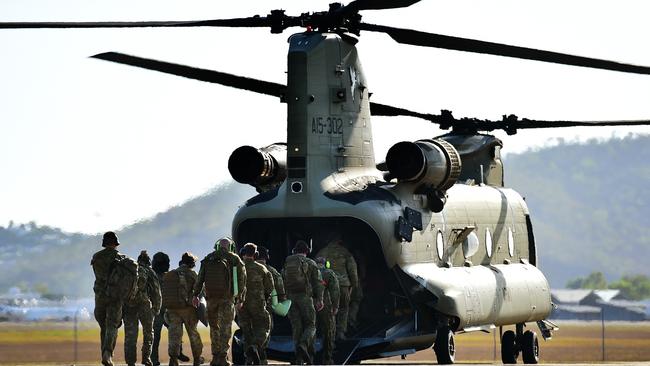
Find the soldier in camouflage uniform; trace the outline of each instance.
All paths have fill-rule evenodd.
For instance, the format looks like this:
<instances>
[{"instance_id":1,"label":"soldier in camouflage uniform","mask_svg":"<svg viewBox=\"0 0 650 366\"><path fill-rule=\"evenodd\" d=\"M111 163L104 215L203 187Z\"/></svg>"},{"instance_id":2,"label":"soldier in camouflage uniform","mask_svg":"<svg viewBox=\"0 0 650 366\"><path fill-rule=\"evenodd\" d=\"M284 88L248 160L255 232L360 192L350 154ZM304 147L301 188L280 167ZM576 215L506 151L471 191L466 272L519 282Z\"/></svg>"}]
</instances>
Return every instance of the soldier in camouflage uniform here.
<instances>
[{"instance_id":1,"label":"soldier in camouflage uniform","mask_svg":"<svg viewBox=\"0 0 650 366\"><path fill-rule=\"evenodd\" d=\"M260 355L269 335L271 324L270 315L266 308L268 300L274 288L274 284L272 275L263 264L255 262L255 256L257 252L257 245L248 242L241 250L240 255L244 261L246 272L246 298L241 310L238 313L238 322L244 337L244 347L246 358L246 363L254 365L262 364Z\"/></svg>"},{"instance_id":2,"label":"soldier in camouflage uniform","mask_svg":"<svg viewBox=\"0 0 650 366\"><path fill-rule=\"evenodd\" d=\"M151 359L154 366L160 366L159 353L159 347L161 336L162 326L167 327L164 317L166 310L163 306L154 318L153 329L154 335L151 355ZM162 288L163 275L169 271L170 263L170 259L168 255L162 252L157 252L153 257L152 268L156 274L159 285L159 288ZM180 352L178 357L178 361L187 362L191 359L182 353L182 343L181 345Z\"/></svg>"},{"instance_id":3,"label":"soldier in camouflage uniform","mask_svg":"<svg viewBox=\"0 0 650 366\"><path fill-rule=\"evenodd\" d=\"M146 366L153 366L151 357L153 338L153 326L154 316L158 315L161 307L161 291L157 276L151 267L151 261L149 256L146 251L142 251L138 258L138 280L137 293L134 299L124 304L123 311L123 319L125 327L125 335L124 346L125 358L127 365L134 366L137 358L136 349L139 326L139 321L142 325L143 333L143 342L141 351L142 357L142 364Z\"/></svg>"},{"instance_id":4,"label":"soldier in camouflage uniform","mask_svg":"<svg viewBox=\"0 0 650 366\"><path fill-rule=\"evenodd\" d=\"M324 307L317 315L317 329L322 337L323 341L323 347L321 364L328 365L333 364L333 356L336 327L336 315L338 311L339 297L339 282L336 273L327 267L327 260L322 257L318 257L316 261L322 277L322 282L325 288L323 298Z\"/></svg>"},{"instance_id":5,"label":"soldier in camouflage uniform","mask_svg":"<svg viewBox=\"0 0 650 366\"><path fill-rule=\"evenodd\" d=\"M296 357L295 364L311 364L314 356L313 344L316 331L316 311L320 311L323 307L323 289L320 273L315 262L307 257L310 250L306 242L299 240L294 247L293 254L287 257L282 273L287 296L292 302L288 315L292 329Z\"/></svg>"},{"instance_id":6,"label":"soldier in camouflage uniform","mask_svg":"<svg viewBox=\"0 0 650 366\"><path fill-rule=\"evenodd\" d=\"M286 300L286 293L284 287L284 283L281 275L274 267L267 263L270 258L268 249L262 246L257 246L258 253L256 257L256 261L264 265L266 268L272 275L274 283L274 288L276 291L277 301L281 302ZM260 360L261 364L268 364L266 350L273 327L273 311L271 306L272 302L272 298L267 301L267 310L271 316L271 325L269 335L266 339L262 348L260 351Z\"/></svg>"},{"instance_id":7,"label":"soldier in camouflage uniform","mask_svg":"<svg viewBox=\"0 0 650 366\"><path fill-rule=\"evenodd\" d=\"M207 314L210 331L212 357L211 366L224 366L229 365L227 358L232 336L232 326L236 305L239 309L246 297L246 272L243 261L233 252L235 242L226 236L215 243L214 251L206 256L201 262L201 266L197 281L194 287L194 303L198 304L198 295L205 289L207 305ZM237 277L237 290L235 294L234 279L235 273Z\"/></svg>"},{"instance_id":8,"label":"soldier in camouflage uniform","mask_svg":"<svg viewBox=\"0 0 650 366\"><path fill-rule=\"evenodd\" d=\"M329 243L326 247L322 249L318 252L317 257L322 257L327 258L331 264L331 269L337 274L340 286L340 298L336 323L337 328L336 333L337 339L345 339L345 334L347 330L348 314L351 291L353 287L359 286L357 271L357 265L355 260L351 253L343 245L343 241L340 236L336 235Z\"/></svg>"},{"instance_id":9,"label":"soldier in camouflage uniform","mask_svg":"<svg viewBox=\"0 0 650 366\"><path fill-rule=\"evenodd\" d=\"M169 324L169 345L168 349L170 358L169 366L178 366L178 359L183 332L183 325L184 325L189 337L193 358L193 365L197 366L203 364L203 357L201 357L203 345L197 329L198 319L196 310L192 303L192 297L193 289L197 281L197 273L193 270L197 258L191 253L184 253L177 269L169 272L164 275L163 286L163 301L167 309L167 313Z\"/></svg>"},{"instance_id":10,"label":"soldier in camouflage uniform","mask_svg":"<svg viewBox=\"0 0 650 366\"><path fill-rule=\"evenodd\" d=\"M106 366L113 366L112 357L122 317L122 303L111 298L110 294L106 293L108 277L110 273L111 265L116 259L126 257L115 249L120 244L115 233L108 231L103 236L102 245L104 249L94 254L92 258L91 263L95 276L95 280L93 288L95 295L95 304L94 315L100 327L101 350L102 358L102 364Z\"/></svg>"}]
</instances>

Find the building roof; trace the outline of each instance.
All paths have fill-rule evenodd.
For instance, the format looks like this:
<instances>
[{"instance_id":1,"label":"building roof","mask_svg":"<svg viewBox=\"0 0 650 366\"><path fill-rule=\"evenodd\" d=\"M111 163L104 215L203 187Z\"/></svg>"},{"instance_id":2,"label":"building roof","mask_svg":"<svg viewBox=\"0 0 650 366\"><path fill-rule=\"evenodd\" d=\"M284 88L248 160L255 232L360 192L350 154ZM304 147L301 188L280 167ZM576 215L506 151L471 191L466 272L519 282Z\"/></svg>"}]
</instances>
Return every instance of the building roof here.
<instances>
[{"instance_id":1,"label":"building roof","mask_svg":"<svg viewBox=\"0 0 650 366\"><path fill-rule=\"evenodd\" d=\"M608 289L604 290L593 290L593 293L599 297L601 299L606 302L608 302L612 300L612 299L620 294L620 290L616 289Z\"/></svg>"},{"instance_id":2,"label":"building roof","mask_svg":"<svg viewBox=\"0 0 650 366\"><path fill-rule=\"evenodd\" d=\"M578 305L580 302L582 300L590 294L591 294L593 290L585 289L551 289L552 301L557 304L569 304Z\"/></svg>"}]
</instances>

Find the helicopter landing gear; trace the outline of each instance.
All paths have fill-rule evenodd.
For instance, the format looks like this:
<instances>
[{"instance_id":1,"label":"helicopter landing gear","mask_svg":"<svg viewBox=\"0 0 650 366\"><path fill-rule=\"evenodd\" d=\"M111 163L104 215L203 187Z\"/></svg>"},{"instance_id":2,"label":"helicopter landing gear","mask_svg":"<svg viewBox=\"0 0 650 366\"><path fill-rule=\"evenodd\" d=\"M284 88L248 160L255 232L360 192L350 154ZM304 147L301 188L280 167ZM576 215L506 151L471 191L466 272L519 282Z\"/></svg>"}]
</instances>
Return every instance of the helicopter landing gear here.
<instances>
[{"instance_id":1,"label":"helicopter landing gear","mask_svg":"<svg viewBox=\"0 0 650 366\"><path fill-rule=\"evenodd\" d=\"M539 345L536 332L530 330L523 332L524 323L516 324L516 332L509 330L503 333L501 339L501 348L502 362L505 364L516 364L520 351L522 354L522 359L525 364L537 364L539 361Z\"/></svg>"},{"instance_id":2,"label":"helicopter landing gear","mask_svg":"<svg viewBox=\"0 0 650 366\"><path fill-rule=\"evenodd\" d=\"M439 365L440 364L453 364L455 359L455 349L454 334L452 330L447 326L438 329L435 342L433 348Z\"/></svg>"}]
</instances>

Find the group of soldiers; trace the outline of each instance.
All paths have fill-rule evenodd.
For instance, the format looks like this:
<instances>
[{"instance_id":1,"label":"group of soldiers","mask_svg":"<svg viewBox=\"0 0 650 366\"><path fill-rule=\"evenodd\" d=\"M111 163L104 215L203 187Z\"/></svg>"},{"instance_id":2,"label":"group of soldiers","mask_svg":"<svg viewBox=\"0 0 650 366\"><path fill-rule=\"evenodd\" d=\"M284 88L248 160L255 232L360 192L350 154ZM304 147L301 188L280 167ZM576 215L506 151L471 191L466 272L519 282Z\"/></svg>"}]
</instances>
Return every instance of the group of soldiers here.
<instances>
[{"instance_id":1,"label":"group of soldiers","mask_svg":"<svg viewBox=\"0 0 650 366\"><path fill-rule=\"evenodd\" d=\"M136 365L136 347L139 325L142 324L143 338L141 353L143 366L160 366L158 351L163 324L168 327L168 342L169 366L176 366L191 359L182 353L183 326L188 334L194 365L200 365L205 361L202 356L203 346L197 327L199 319L197 311L204 296L207 321L210 328L212 358L210 366L229 366L228 355L235 317L243 335L243 347L246 364L268 364L266 353L272 327L272 315L278 304L289 305L288 316L291 326L295 349L295 364L314 364L316 332L322 337L322 364L332 364L336 339L344 340L349 321L353 327L361 294L355 261L338 235L316 254L315 261L309 258L311 248L305 241L297 240L280 273L269 264L269 250L251 243L245 244L237 256L234 241L228 237L217 240L213 251L200 261L199 273L195 272L197 257L187 251L182 256L178 268L171 270L169 256L161 252L155 254L152 261L146 251L142 251L136 262L117 251L119 240L114 232L106 232L101 243L104 249L94 254L91 262L95 275L95 317L100 326L102 365L111 366L118 330L123 321L125 326L125 358L127 365Z\"/></svg>"}]
</instances>

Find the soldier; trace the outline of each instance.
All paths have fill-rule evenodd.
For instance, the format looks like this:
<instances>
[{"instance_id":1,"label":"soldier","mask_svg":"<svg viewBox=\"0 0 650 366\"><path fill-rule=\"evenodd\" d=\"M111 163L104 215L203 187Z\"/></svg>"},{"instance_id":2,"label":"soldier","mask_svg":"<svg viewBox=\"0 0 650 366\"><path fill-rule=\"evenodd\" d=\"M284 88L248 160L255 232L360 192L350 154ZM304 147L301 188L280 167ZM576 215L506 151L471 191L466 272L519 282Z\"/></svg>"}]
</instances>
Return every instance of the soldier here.
<instances>
[{"instance_id":1,"label":"soldier","mask_svg":"<svg viewBox=\"0 0 650 366\"><path fill-rule=\"evenodd\" d=\"M264 265L268 271L272 274L275 289L278 302L286 301L286 293L284 287L284 283L281 275L274 267L267 263L270 258L268 249L262 246L257 246L257 252L256 261ZM271 306L272 302L271 298L267 303L267 310L271 316L271 324L269 333L269 337L267 337L260 352L260 360L261 364L268 364L266 350L273 327L273 311Z\"/></svg>"},{"instance_id":2,"label":"soldier","mask_svg":"<svg viewBox=\"0 0 650 366\"><path fill-rule=\"evenodd\" d=\"M292 329L295 351L295 364L311 364L313 360L313 342L316 331L316 311L320 311L323 307L323 289L319 270L315 262L307 257L310 251L306 242L299 240L296 244L291 255L286 259L282 274L288 298L293 302L288 314Z\"/></svg>"},{"instance_id":3,"label":"soldier","mask_svg":"<svg viewBox=\"0 0 650 366\"><path fill-rule=\"evenodd\" d=\"M326 365L333 364L333 358L334 344L336 328L336 315L338 311L339 297L339 282L337 276L334 271L330 270L326 259L322 257L317 257L316 261L321 273L323 285L325 289L323 297L324 308L317 314L317 327L323 339L322 364Z\"/></svg>"},{"instance_id":4,"label":"soldier","mask_svg":"<svg viewBox=\"0 0 650 366\"><path fill-rule=\"evenodd\" d=\"M165 321L164 316L166 309L162 306L159 313L155 316L153 326L154 337L153 338L153 343L151 355L152 362L154 366L160 366L159 353L159 348L162 326L168 326ZM163 275L169 271L170 263L170 259L168 255L162 252L158 252L153 256L152 267L157 276L159 287L162 288ZM181 342L180 352L178 358L179 361L183 362L187 362L191 359L183 354Z\"/></svg>"},{"instance_id":5,"label":"soldier","mask_svg":"<svg viewBox=\"0 0 650 366\"><path fill-rule=\"evenodd\" d=\"M318 252L317 257L323 257L328 259L331 264L331 268L338 276L340 287L340 300L338 308L338 312L336 322L337 329L336 334L337 339L345 339L345 334L347 330L348 313L351 291L352 288L358 286L357 266L354 258L350 252L343 246L343 241L340 235L335 235L326 247L322 249Z\"/></svg>"},{"instance_id":6,"label":"soldier","mask_svg":"<svg viewBox=\"0 0 650 366\"><path fill-rule=\"evenodd\" d=\"M215 242L214 250L202 260L197 282L194 287L194 303L198 304L198 295L205 289L207 304L207 313L211 340L212 357L211 366L225 366L230 365L227 359L232 333L232 323L234 319L235 303L239 309L246 298L246 271L242 261L233 251L235 242L227 236Z\"/></svg>"},{"instance_id":7,"label":"soldier","mask_svg":"<svg viewBox=\"0 0 650 366\"><path fill-rule=\"evenodd\" d=\"M95 280L93 288L95 295L95 304L94 315L100 327L100 331L102 364L106 366L113 366L112 357L122 317L122 302L114 299L112 294L107 293L108 283L108 279L114 262L126 257L117 251L116 247L120 244L116 234L110 231L103 234L102 245L104 249L94 254L92 258L91 263L95 276Z\"/></svg>"},{"instance_id":8,"label":"soldier","mask_svg":"<svg viewBox=\"0 0 650 366\"><path fill-rule=\"evenodd\" d=\"M149 256L146 251L142 251L138 258L138 280L137 293L134 299L124 304L123 311L123 319L125 327L125 337L124 344L125 358L127 365L134 366L136 362L136 347L138 335L138 323L142 323L143 335L143 342L141 351L142 357L142 364L146 366L153 366L151 357L153 338L153 326L154 316L158 315L161 307L161 293L160 286L157 276L151 267L151 261Z\"/></svg>"},{"instance_id":9,"label":"soldier","mask_svg":"<svg viewBox=\"0 0 650 366\"><path fill-rule=\"evenodd\" d=\"M197 258L190 251L183 254L178 268L166 273L163 278L163 286L162 290L163 304L167 309L167 313L169 325L169 345L168 350L170 358L169 366L178 366L180 351L180 345L183 333L183 324L187 331L189 338L193 356L193 365L197 366L203 364L203 357L201 357L203 345L197 329L198 319L195 307L193 305L192 296L193 288L197 281L197 274L193 269Z\"/></svg>"},{"instance_id":10,"label":"soldier","mask_svg":"<svg viewBox=\"0 0 650 366\"><path fill-rule=\"evenodd\" d=\"M255 262L255 256L257 252L257 246L252 243L247 243L242 249L240 254L244 261L246 272L246 298L241 309L238 313L239 324L244 337L244 349L246 357L246 363L254 365L262 364L260 355L269 335L271 324L270 315L266 308L268 299L269 299L274 288L274 284L272 275L263 264Z\"/></svg>"}]
</instances>

